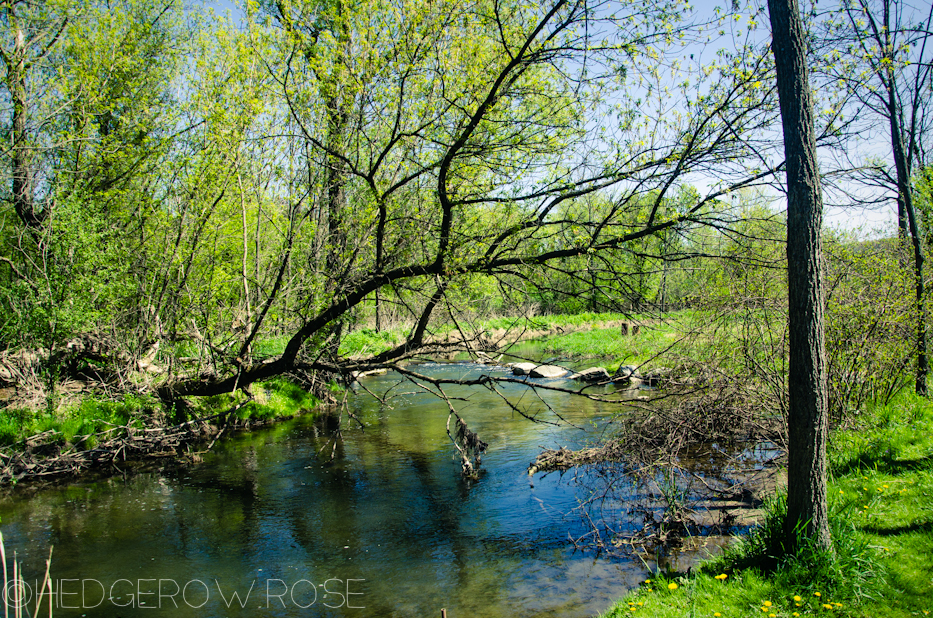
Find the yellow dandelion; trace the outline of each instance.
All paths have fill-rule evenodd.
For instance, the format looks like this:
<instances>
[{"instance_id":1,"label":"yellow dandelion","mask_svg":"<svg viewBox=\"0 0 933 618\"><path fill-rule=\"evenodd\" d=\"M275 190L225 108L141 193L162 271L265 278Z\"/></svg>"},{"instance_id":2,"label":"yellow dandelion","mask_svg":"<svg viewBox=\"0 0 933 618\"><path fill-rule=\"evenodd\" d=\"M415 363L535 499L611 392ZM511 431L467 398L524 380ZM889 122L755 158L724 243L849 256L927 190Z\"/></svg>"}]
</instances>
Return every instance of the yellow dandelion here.
<instances>
[{"instance_id":1,"label":"yellow dandelion","mask_svg":"<svg viewBox=\"0 0 933 618\"><path fill-rule=\"evenodd\" d=\"M885 489L889 488L889 485L885 484L881 486Z\"/></svg>"},{"instance_id":2,"label":"yellow dandelion","mask_svg":"<svg viewBox=\"0 0 933 618\"><path fill-rule=\"evenodd\" d=\"M833 605L835 605L837 607L842 607L842 603L836 602L834 602Z\"/></svg>"},{"instance_id":3,"label":"yellow dandelion","mask_svg":"<svg viewBox=\"0 0 933 618\"><path fill-rule=\"evenodd\" d=\"M769 616L769 618L776 618L776 614L772 613L770 613Z\"/></svg>"},{"instance_id":4,"label":"yellow dandelion","mask_svg":"<svg viewBox=\"0 0 933 618\"><path fill-rule=\"evenodd\" d=\"M644 603L640 601L640 602L637 603L638 606L643 606L644 604Z\"/></svg>"},{"instance_id":5,"label":"yellow dandelion","mask_svg":"<svg viewBox=\"0 0 933 618\"><path fill-rule=\"evenodd\" d=\"M796 595L792 598L795 602L799 602L802 601L802 597L798 595Z\"/></svg>"},{"instance_id":6,"label":"yellow dandelion","mask_svg":"<svg viewBox=\"0 0 933 618\"><path fill-rule=\"evenodd\" d=\"M638 609L635 607L631 607L629 608L631 612L634 612Z\"/></svg>"},{"instance_id":7,"label":"yellow dandelion","mask_svg":"<svg viewBox=\"0 0 933 618\"><path fill-rule=\"evenodd\" d=\"M800 613L798 612L793 612L792 616L797 617L801 616L800 615Z\"/></svg>"},{"instance_id":8,"label":"yellow dandelion","mask_svg":"<svg viewBox=\"0 0 933 618\"><path fill-rule=\"evenodd\" d=\"M763 604L766 607L770 607L773 605L771 601L764 601Z\"/></svg>"},{"instance_id":9,"label":"yellow dandelion","mask_svg":"<svg viewBox=\"0 0 933 618\"><path fill-rule=\"evenodd\" d=\"M721 613L717 612L716 612L713 614L714 618L719 618L721 617Z\"/></svg>"},{"instance_id":10,"label":"yellow dandelion","mask_svg":"<svg viewBox=\"0 0 933 618\"><path fill-rule=\"evenodd\" d=\"M646 584L651 584L652 582L652 580L651 579L647 579L643 582Z\"/></svg>"},{"instance_id":11,"label":"yellow dandelion","mask_svg":"<svg viewBox=\"0 0 933 618\"><path fill-rule=\"evenodd\" d=\"M831 610L833 609L833 606L830 604L823 604L822 606L824 609Z\"/></svg>"},{"instance_id":12,"label":"yellow dandelion","mask_svg":"<svg viewBox=\"0 0 933 618\"><path fill-rule=\"evenodd\" d=\"M675 583L671 582L667 586L669 590L676 590L678 587L679 586Z\"/></svg>"},{"instance_id":13,"label":"yellow dandelion","mask_svg":"<svg viewBox=\"0 0 933 618\"><path fill-rule=\"evenodd\" d=\"M814 596L819 597L821 597L821 593L819 592L814 592Z\"/></svg>"}]
</instances>

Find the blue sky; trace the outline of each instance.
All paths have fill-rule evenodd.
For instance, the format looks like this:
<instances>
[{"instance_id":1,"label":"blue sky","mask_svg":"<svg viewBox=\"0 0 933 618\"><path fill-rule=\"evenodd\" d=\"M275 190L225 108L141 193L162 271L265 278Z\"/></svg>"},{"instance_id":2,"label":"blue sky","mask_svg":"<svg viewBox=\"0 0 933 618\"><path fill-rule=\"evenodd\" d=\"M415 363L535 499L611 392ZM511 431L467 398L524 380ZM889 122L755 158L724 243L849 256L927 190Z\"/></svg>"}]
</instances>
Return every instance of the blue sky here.
<instances>
[{"instance_id":1,"label":"blue sky","mask_svg":"<svg viewBox=\"0 0 933 618\"><path fill-rule=\"evenodd\" d=\"M892 202L885 205L873 207L869 209L853 207L842 208L827 205L825 212L825 224L830 227L846 229L863 229L868 233L874 233L879 229L893 230L896 219L896 207ZM693 0L689 3L695 10L696 19L701 21L714 18L716 6L723 10L731 9L731 3L720 0ZM235 18L243 14L241 8L244 0L204 0L203 4L214 8L216 12L224 13L228 12ZM866 147L883 156L887 153L889 146L885 143L886 135L878 135L870 138L867 143L863 140L862 147ZM767 16L765 12L758 19L759 27L756 31L756 36L760 36L760 40L765 40L769 35ZM696 183L701 190L708 188L712 184L713 178L706 182L699 178ZM775 193L772 197L775 201L775 206L779 207L783 197ZM716 50L702 51L702 53L711 53ZM823 166L829 167L828 159ZM831 201L831 196L827 196L827 201Z\"/></svg>"}]
</instances>

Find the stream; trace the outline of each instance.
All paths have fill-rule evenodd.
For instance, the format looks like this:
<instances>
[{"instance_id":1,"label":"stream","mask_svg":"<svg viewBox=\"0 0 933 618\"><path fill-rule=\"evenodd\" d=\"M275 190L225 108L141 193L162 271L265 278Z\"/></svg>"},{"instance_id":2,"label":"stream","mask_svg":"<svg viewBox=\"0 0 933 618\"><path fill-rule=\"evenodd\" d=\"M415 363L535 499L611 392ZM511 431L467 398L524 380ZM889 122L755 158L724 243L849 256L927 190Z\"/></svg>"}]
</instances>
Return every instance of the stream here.
<instances>
[{"instance_id":1,"label":"stream","mask_svg":"<svg viewBox=\"0 0 933 618\"><path fill-rule=\"evenodd\" d=\"M348 404L364 427L342 415L343 440L331 441L334 417L301 417L223 439L197 465L153 467L125 477L78 481L33 491L19 489L0 498L0 523L9 563L14 550L24 567L26 606L32 610L50 545L56 617L355 616L437 617L445 607L449 617L593 616L647 576L646 564L636 558L613 557L577 550L570 541L588 530L577 507L592 488L585 478L589 472L527 476L527 467L542 448L579 447L595 441L618 408L555 392L541 397L521 385L501 385L499 391L525 412L552 423L564 418L559 425L530 422L503 403L499 396L483 388L445 388L464 420L489 445L478 480L462 480L454 449L446 433L447 407L441 400L392 374L363 378L366 390L393 395L384 405L357 386ZM466 363L427 363L417 369L436 377L472 377L505 369ZM627 501L644 499L643 490L631 482L620 490Z\"/></svg>"}]
</instances>

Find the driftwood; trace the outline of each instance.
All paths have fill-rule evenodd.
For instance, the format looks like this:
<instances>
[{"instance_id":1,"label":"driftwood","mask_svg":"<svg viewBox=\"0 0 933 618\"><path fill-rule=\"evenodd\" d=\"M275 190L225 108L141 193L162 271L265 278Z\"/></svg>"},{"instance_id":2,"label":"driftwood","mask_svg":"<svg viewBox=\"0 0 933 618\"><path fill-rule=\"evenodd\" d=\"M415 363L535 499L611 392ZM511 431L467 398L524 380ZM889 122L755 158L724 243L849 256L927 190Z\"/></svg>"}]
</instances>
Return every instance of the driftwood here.
<instances>
[{"instance_id":1,"label":"driftwood","mask_svg":"<svg viewBox=\"0 0 933 618\"><path fill-rule=\"evenodd\" d=\"M528 474L533 475L538 472L563 471L578 466L613 461L622 461L624 457L624 450L618 441L610 441L599 447L587 448L574 451L563 447L556 449L547 449L538 454L535 460L528 468Z\"/></svg>"}]
</instances>

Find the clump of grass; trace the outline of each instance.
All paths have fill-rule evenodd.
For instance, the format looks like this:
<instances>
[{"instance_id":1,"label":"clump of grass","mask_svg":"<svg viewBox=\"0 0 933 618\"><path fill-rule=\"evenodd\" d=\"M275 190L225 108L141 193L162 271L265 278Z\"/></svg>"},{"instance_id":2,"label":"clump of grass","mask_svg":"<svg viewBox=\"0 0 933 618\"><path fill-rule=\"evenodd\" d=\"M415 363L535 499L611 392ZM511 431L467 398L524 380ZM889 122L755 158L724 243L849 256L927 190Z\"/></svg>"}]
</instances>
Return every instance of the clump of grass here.
<instances>
[{"instance_id":1,"label":"clump of grass","mask_svg":"<svg viewBox=\"0 0 933 618\"><path fill-rule=\"evenodd\" d=\"M260 358L265 358L282 355L291 336L279 335L278 336L262 338L257 340L253 346L253 353Z\"/></svg>"},{"instance_id":2,"label":"clump of grass","mask_svg":"<svg viewBox=\"0 0 933 618\"><path fill-rule=\"evenodd\" d=\"M233 408L239 404L246 404L233 412L231 418L242 420L267 420L295 415L312 409L320 403L319 399L284 377L278 377L251 385L252 400L242 391L197 399L187 413L187 417L192 418L210 416Z\"/></svg>"},{"instance_id":3,"label":"clump of grass","mask_svg":"<svg viewBox=\"0 0 933 618\"><path fill-rule=\"evenodd\" d=\"M833 544L832 549L819 548L800 532L797 537L794 551L788 551L785 545L784 525L787 513L786 495L781 494L766 503L764 521L747 536L729 548L720 557L702 566L705 573L734 573L741 570L754 569L770 575L776 588L793 588L830 595L853 602L876 597L884 580L880 554L870 546L869 539L856 528L853 506L835 499L831 501L829 520Z\"/></svg>"},{"instance_id":4,"label":"clump of grass","mask_svg":"<svg viewBox=\"0 0 933 618\"><path fill-rule=\"evenodd\" d=\"M238 415L242 418L251 418L265 420L293 415L310 410L320 403L316 397L285 378L273 378L273 379L260 383L253 387L254 399L242 409ZM262 394L257 394L260 390Z\"/></svg>"},{"instance_id":5,"label":"clump of grass","mask_svg":"<svg viewBox=\"0 0 933 618\"><path fill-rule=\"evenodd\" d=\"M0 417L0 444L6 445L13 444L30 436L47 431L57 432L56 440L61 443L72 442L76 436L84 436L102 431L115 425L138 424L141 419L156 414L161 404L154 397L131 394L127 394L118 399L86 398L77 404L65 407L53 413L43 410L19 409L5 409Z\"/></svg>"},{"instance_id":6,"label":"clump of grass","mask_svg":"<svg viewBox=\"0 0 933 618\"><path fill-rule=\"evenodd\" d=\"M368 328L357 330L347 334L341 341L340 354L347 356L363 356L374 355L399 345L405 338L408 331L402 325L396 328L378 331Z\"/></svg>"}]
</instances>

